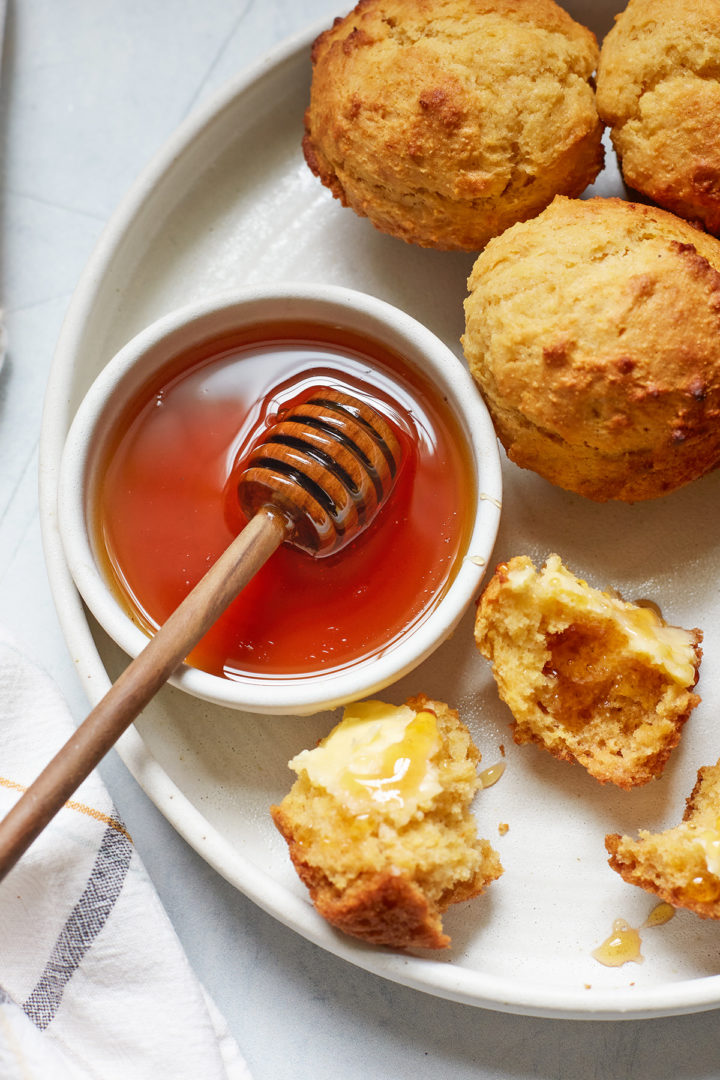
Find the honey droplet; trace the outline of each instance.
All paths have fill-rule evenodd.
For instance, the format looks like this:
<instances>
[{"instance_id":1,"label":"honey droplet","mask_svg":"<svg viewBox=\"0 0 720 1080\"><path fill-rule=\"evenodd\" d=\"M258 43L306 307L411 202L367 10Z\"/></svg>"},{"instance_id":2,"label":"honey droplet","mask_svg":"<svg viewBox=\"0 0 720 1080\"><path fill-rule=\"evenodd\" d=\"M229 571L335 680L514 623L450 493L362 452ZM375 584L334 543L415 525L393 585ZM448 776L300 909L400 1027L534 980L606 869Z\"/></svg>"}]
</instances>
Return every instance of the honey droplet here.
<instances>
[{"instance_id":1,"label":"honey droplet","mask_svg":"<svg viewBox=\"0 0 720 1080\"><path fill-rule=\"evenodd\" d=\"M720 898L720 880L708 873L702 872L692 879L683 891L685 900L702 903L711 903Z\"/></svg>"},{"instance_id":2,"label":"honey droplet","mask_svg":"<svg viewBox=\"0 0 720 1080\"><path fill-rule=\"evenodd\" d=\"M501 761L491 766L480 772L479 777L480 782L483 789L491 787L498 781L505 771L505 762Z\"/></svg>"},{"instance_id":3,"label":"honey droplet","mask_svg":"<svg viewBox=\"0 0 720 1080\"><path fill-rule=\"evenodd\" d=\"M671 920L676 914L676 909L671 905L665 902L661 902L654 907L643 924L644 928L654 928L665 924Z\"/></svg>"},{"instance_id":4,"label":"honey droplet","mask_svg":"<svg viewBox=\"0 0 720 1080\"><path fill-rule=\"evenodd\" d=\"M622 919L616 919L613 924L613 929L611 934L591 955L602 964L609 967L618 967L630 962L642 963L643 958L640 952L641 940L639 932Z\"/></svg>"}]
</instances>

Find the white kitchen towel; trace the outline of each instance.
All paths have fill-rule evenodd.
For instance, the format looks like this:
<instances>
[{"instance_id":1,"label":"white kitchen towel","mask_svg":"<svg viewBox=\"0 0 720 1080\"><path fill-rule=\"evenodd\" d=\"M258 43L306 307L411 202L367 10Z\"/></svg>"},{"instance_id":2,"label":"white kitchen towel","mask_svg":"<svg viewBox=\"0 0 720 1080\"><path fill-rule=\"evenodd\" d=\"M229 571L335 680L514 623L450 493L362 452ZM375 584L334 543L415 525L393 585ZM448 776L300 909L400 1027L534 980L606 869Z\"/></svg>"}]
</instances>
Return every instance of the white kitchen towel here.
<instances>
[{"instance_id":1,"label":"white kitchen towel","mask_svg":"<svg viewBox=\"0 0 720 1080\"><path fill-rule=\"evenodd\" d=\"M153 1080L250 1080L250 1074L233 1038L197 980L99 775L92 774L0 884L0 1077L4 1080ZM74 730L70 713L55 684L0 631L0 816L4 814Z\"/></svg>"}]
</instances>

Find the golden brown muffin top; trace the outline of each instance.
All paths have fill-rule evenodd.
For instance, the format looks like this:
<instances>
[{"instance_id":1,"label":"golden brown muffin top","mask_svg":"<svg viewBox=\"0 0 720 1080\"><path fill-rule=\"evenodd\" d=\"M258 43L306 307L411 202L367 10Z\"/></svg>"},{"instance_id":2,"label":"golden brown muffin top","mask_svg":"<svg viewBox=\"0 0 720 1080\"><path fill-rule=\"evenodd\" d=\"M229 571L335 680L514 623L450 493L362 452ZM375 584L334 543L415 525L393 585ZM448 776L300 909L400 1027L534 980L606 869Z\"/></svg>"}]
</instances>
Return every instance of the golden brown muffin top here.
<instances>
[{"instance_id":1,"label":"golden brown muffin top","mask_svg":"<svg viewBox=\"0 0 720 1080\"><path fill-rule=\"evenodd\" d=\"M679 73L689 78L694 75L717 80L720 73L720 0L630 0L625 10L617 16L615 24L603 41L598 72L597 103L602 118L613 126L624 124L637 114L640 100L643 95L654 90L665 79Z\"/></svg>"},{"instance_id":2,"label":"golden brown muffin top","mask_svg":"<svg viewBox=\"0 0 720 1080\"><path fill-rule=\"evenodd\" d=\"M551 0L361 0L356 9L318 37L313 48L314 75L304 148L309 165L338 198L392 233L435 247L432 218L442 221L453 203L470 212L473 200L517 202L519 209L511 221L524 217L524 202L534 197L526 188L529 177L542 188L541 207L559 190L580 192L600 169L599 125L590 80L599 55L594 35ZM470 227L465 221L456 228L440 224L437 246L479 248L469 237ZM572 156L579 145L582 177ZM387 203L399 208L389 219Z\"/></svg>"},{"instance_id":3,"label":"golden brown muffin top","mask_svg":"<svg viewBox=\"0 0 720 1080\"><path fill-rule=\"evenodd\" d=\"M720 233L720 0L632 0L603 43L598 73L597 102L601 117L612 126L612 137L626 183L656 202L691 221L701 221L712 233Z\"/></svg>"},{"instance_id":4,"label":"golden brown muffin top","mask_svg":"<svg viewBox=\"0 0 720 1080\"><path fill-rule=\"evenodd\" d=\"M510 421L518 414L544 432L570 443L589 445L610 455L641 450L658 443L680 446L688 436L717 423L720 409L720 242L665 211L616 199L571 200L559 197L532 222L516 225L488 244L469 278L470 295L465 302L467 323L463 344L471 367L498 414Z\"/></svg>"},{"instance_id":5,"label":"golden brown muffin top","mask_svg":"<svg viewBox=\"0 0 720 1080\"><path fill-rule=\"evenodd\" d=\"M362 0L353 13L319 36L311 53L316 67L322 58L324 76L313 103L322 117L322 98L344 106L345 115L334 116L339 144L352 147L362 161L361 146L377 147L378 126L383 125L383 144L390 151L396 139L409 146L409 155L367 158L368 171L409 190L426 183L428 155L446 157L446 169L433 171L434 184L440 178L439 191L448 197L500 193L510 177L509 144L519 138L530 139L538 168L556 153L558 129L547 121L548 98L555 105L560 122L566 109L562 83L586 82L596 66L598 54L595 37L551 0L439 0ZM512 80L516 94L499 101L497 85ZM518 115L517 99L522 100L522 115Z\"/></svg>"}]
</instances>

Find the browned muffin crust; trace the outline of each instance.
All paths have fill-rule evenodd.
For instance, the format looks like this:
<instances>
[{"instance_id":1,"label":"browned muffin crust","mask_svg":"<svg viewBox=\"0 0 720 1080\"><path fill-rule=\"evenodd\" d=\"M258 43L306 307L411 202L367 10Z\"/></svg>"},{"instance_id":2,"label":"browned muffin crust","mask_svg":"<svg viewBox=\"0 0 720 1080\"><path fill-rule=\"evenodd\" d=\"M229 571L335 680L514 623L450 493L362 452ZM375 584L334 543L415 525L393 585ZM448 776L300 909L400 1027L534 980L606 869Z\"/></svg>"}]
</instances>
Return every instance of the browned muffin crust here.
<instances>
[{"instance_id":1,"label":"browned muffin crust","mask_svg":"<svg viewBox=\"0 0 720 1080\"><path fill-rule=\"evenodd\" d=\"M384 232L428 248L477 250L511 223L528 218L548 204L556 193L579 195L603 166L602 131L590 82L599 57L595 37L551 0L364 0L319 37L312 48L313 77L303 147L308 166L336 198Z\"/></svg>"},{"instance_id":2,"label":"browned muffin crust","mask_svg":"<svg viewBox=\"0 0 720 1080\"><path fill-rule=\"evenodd\" d=\"M462 342L469 365L511 460L564 488L599 501L615 499L631 502L665 495L714 468L720 456L720 241L664 210L614 199L572 200L559 197L534 220L514 226L490 242L475 262L465 303L466 327Z\"/></svg>"},{"instance_id":3,"label":"browned muffin crust","mask_svg":"<svg viewBox=\"0 0 720 1080\"><path fill-rule=\"evenodd\" d=\"M597 104L600 117L611 126L612 141L618 155L625 181L633 188L680 216L703 223L714 234L720 233L720 0L631 0L603 41L597 79Z\"/></svg>"}]
</instances>

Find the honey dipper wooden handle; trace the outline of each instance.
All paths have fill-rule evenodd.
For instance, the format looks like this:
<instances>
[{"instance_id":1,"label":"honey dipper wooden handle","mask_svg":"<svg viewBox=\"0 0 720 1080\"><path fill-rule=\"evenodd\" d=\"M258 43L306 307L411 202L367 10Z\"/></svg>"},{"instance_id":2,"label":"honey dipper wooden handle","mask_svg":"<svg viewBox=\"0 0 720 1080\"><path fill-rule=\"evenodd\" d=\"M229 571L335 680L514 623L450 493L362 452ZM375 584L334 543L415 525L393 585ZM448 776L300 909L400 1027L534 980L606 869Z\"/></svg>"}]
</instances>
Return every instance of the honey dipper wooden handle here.
<instances>
[{"instance_id":1,"label":"honey dipper wooden handle","mask_svg":"<svg viewBox=\"0 0 720 1080\"><path fill-rule=\"evenodd\" d=\"M121 675L74 733L0 823L0 876L1 880L195 646L226 608L285 538L287 525L283 516L268 508L257 513Z\"/></svg>"}]
</instances>

